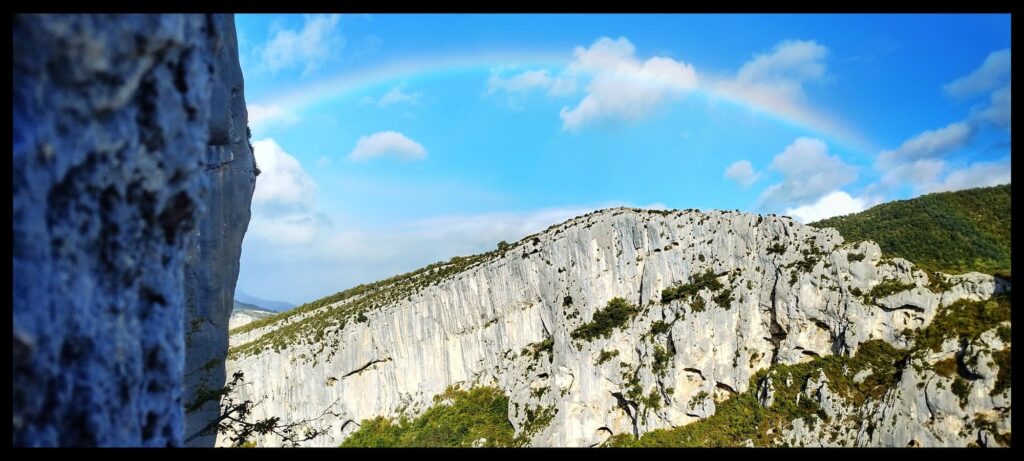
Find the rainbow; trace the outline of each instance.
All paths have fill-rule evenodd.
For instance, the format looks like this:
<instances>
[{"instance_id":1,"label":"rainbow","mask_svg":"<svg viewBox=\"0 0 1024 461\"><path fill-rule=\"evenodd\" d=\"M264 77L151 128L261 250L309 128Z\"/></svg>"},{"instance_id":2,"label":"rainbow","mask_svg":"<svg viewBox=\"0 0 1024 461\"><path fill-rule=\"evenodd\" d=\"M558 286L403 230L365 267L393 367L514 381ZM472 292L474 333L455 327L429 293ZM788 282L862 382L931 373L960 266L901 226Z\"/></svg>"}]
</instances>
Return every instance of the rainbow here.
<instances>
[{"instance_id":1,"label":"rainbow","mask_svg":"<svg viewBox=\"0 0 1024 461\"><path fill-rule=\"evenodd\" d=\"M554 75L560 69L564 69L571 60L571 53L507 51L488 51L446 55L414 57L391 61L367 68L342 71L338 74L276 94L268 99L250 102L254 105L279 108L293 114L299 114L317 106L345 96L356 94L378 86L395 85L401 82L431 77L469 73L489 74L494 68L537 69L550 69ZM824 138L831 143L862 154L869 154L878 150L861 133L827 114L806 107L774 104L761 98L749 97L740 92L726 90L700 75L700 83L694 92L712 101L722 101L751 111L774 121Z\"/></svg>"}]
</instances>

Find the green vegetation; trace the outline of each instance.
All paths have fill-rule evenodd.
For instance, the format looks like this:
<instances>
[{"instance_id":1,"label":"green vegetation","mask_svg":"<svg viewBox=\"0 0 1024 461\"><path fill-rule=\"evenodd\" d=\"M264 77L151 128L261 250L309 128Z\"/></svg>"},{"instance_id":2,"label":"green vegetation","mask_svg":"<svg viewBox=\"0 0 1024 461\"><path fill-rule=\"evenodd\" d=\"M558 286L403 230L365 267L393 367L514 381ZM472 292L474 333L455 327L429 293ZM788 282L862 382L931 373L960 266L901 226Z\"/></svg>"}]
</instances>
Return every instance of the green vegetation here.
<instances>
[{"instance_id":1,"label":"green vegetation","mask_svg":"<svg viewBox=\"0 0 1024 461\"><path fill-rule=\"evenodd\" d=\"M434 398L435 405L413 420L403 418L396 422L383 417L363 421L359 429L344 441L341 447L470 447L479 440L486 439L482 444L487 447L499 447L522 446L525 441L514 437L514 430L508 419L508 399L499 389L491 387L475 387L467 391L451 386L442 394Z\"/></svg>"},{"instance_id":2,"label":"green vegetation","mask_svg":"<svg viewBox=\"0 0 1024 461\"><path fill-rule=\"evenodd\" d=\"M859 262L864 260L865 256L866 255L862 254L848 253L847 256L848 262Z\"/></svg>"},{"instance_id":3,"label":"green vegetation","mask_svg":"<svg viewBox=\"0 0 1024 461\"><path fill-rule=\"evenodd\" d=\"M960 301L940 310L928 328L909 334L914 346L907 350L898 349L880 339L862 343L854 356L824 356L796 365L776 365L753 375L746 391L717 404L716 413L707 419L672 429L661 429L645 433L638 439L629 434L618 434L609 439L605 446L623 447L741 447L748 438L757 446L777 445L780 430L797 418L827 418L815 401L804 396L797 403L796 394L803 392L806 381L824 372L831 390L848 400L854 408L862 408L869 401L877 401L898 383L906 366L920 366L913 360L924 356L927 349L938 351L942 342L948 338L956 338L964 344L976 340L981 333L996 328L1001 336L1009 336L1009 331L1001 323L1010 320L1010 302L1008 296L1001 295L985 301ZM933 369L939 374L953 379L951 389L963 402L969 394L970 382L959 374L956 358L936 362ZM994 395L1010 388L1010 349L993 352L993 362L999 366ZM758 386L769 379L775 391L774 403L767 409L761 406L756 396ZM691 398L690 407L699 404L708 394L701 392ZM871 371L860 383L855 383L852 377L865 370Z\"/></svg>"},{"instance_id":4,"label":"green vegetation","mask_svg":"<svg viewBox=\"0 0 1024 461\"><path fill-rule=\"evenodd\" d=\"M591 321L582 325L574 330L570 335L573 339L591 342L594 338L600 337L609 338L614 329L623 327L634 317L638 314L639 310L637 307L630 304L624 299L620 297L616 297L609 301L605 307L596 311Z\"/></svg>"},{"instance_id":5,"label":"green vegetation","mask_svg":"<svg viewBox=\"0 0 1024 461\"><path fill-rule=\"evenodd\" d=\"M938 271L953 273L973 271L1009 276L1011 269L1011 187L1007 185L924 195L913 199L885 203L859 213L827 219L810 224L818 228L835 227L847 241L874 240L887 255L905 258L929 272Z\"/></svg>"},{"instance_id":6,"label":"green vegetation","mask_svg":"<svg viewBox=\"0 0 1024 461\"><path fill-rule=\"evenodd\" d=\"M957 376L952 383L950 390L958 397L961 408L967 405L971 386L969 381L961 377Z\"/></svg>"},{"instance_id":7,"label":"green vegetation","mask_svg":"<svg viewBox=\"0 0 1024 461\"><path fill-rule=\"evenodd\" d=\"M661 302L665 304L678 299L688 299L696 296L700 290L705 289L714 292L721 290L725 286L717 280L717 275L709 269L703 273L698 274L693 277L690 283L676 285L663 289L661 296Z\"/></svg>"},{"instance_id":8,"label":"green vegetation","mask_svg":"<svg viewBox=\"0 0 1024 461\"><path fill-rule=\"evenodd\" d=\"M655 347L653 358L652 370L655 374L664 375L674 353L669 353L663 346L659 345Z\"/></svg>"},{"instance_id":9,"label":"green vegetation","mask_svg":"<svg viewBox=\"0 0 1024 461\"><path fill-rule=\"evenodd\" d=\"M655 335L667 333L671 328L671 324L666 322L662 320L658 320L652 323L650 332L652 336Z\"/></svg>"},{"instance_id":10,"label":"green vegetation","mask_svg":"<svg viewBox=\"0 0 1024 461\"><path fill-rule=\"evenodd\" d=\"M613 358L619 356L619 350L614 349L610 351L602 350L596 362L596 365L600 365L607 362Z\"/></svg>"},{"instance_id":11,"label":"green vegetation","mask_svg":"<svg viewBox=\"0 0 1024 461\"><path fill-rule=\"evenodd\" d=\"M732 289L725 289L711 299L719 306L727 310L731 308L731 304L734 299L732 293Z\"/></svg>"},{"instance_id":12,"label":"green vegetation","mask_svg":"<svg viewBox=\"0 0 1024 461\"><path fill-rule=\"evenodd\" d=\"M985 331L999 327L1001 323L1011 319L1011 309L1009 296L1004 295L998 295L989 300L979 301L960 300L943 309L939 310L931 324L927 328L918 331L913 334L916 349L922 349L927 348L936 352L940 350L942 342L949 338L955 338L963 344L972 341Z\"/></svg>"},{"instance_id":13,"label":"green vegetation","mask_svg":"<svg viewBox=\"0 0 1024 461\"><path fill-rule=\"evenodd\" d=\"M781 254L785 252L786 248L784 244L779 243L775 243L767 249L767 254Z\"/></svg>"},{"instance_id":14,"label":"green vegetation","mask_svg":"<svg viewBox=\"0 0 1024 461\"><path fill-rule=\"evenodd\" d=\"M990 395L998 395L1010 388L1011 374L1011 350L1008 348L1002 350L993 352L992 356L995 363L998 367L996 381Z\"/></svg>"},{"instance_id":15,"label":"green vegetation","mask_svg":"<svg viewBox=\"0 0 1024 461\"><path fill-rule=\"evenodd\" d=\"M698 296L691 302L690 307L693 312L701 312L705 310L706 304L705 300Z\"/></svg>"},{"instance_id":16,"label":"green vegetation","mask_svg":"<svg viewBox=\"0 0 1024 461\"><path fill-rule=\"evenodd\" d=\"M297 343L323 344L325 330L332 327L343 328L350 322L367 322L366 312L408 298L424 288L438 284L456 275L499 256L499 252L493 251L488 253L464 257L454 257L446 262L435 263L414 271L369 284L362 284L278 314L255 321L230 331L231 335L246 333L272 325L281 325L252 341L229 349L229 356L234 357L241 355L254 354L267 349L280 350ZM302 314L308 314L303 318L299 319Z\"/></svg>"},{"instance_id":17,"label":"green vegetation","mask_svg":"<svg viewBox=\"0 0 1024 461\"><path fill-rule=\"evenodd\" d=\"M660 429L646 433L637 439L628 434L618 434L610 439L606 446L641 447L740 447L748 438L757 446L771 446L774 438L768 434L769 429L775 428L776 432L794 419L823 415L815 401L804 396L797 401L796 395L803 392L804 383L810 378L817 378L821 369L829 379L829 388L860 404L868 398L878 398L898 381L897 364L903 359L905 353L880 340L864 343L855 357L828 356L817 358L811 362L795 365L779 365L770 370L762 370L752 377L748 391L732 397L717 405L716 413L707 419L672 429ZM758 384L769 378L775 390L774 404L768 408L762 407L756 396ZM851 377L859 371L870 367L874 372L860 384L854 384ZM708 396L701 392L691 399L692 407Z\"/></svg>"},{"instance_id":18,"label":"green vegetation","mask_svg":"<svg viewBox=\"0 0 1024 461\"><path fill-rule=\"evenodd\" d=\"M905 283L895 279L884 279L874 286L870 292L866 295L865 304L875 304L879 298L883 298L894 294L915 288L917 286L912 283Z\"/></svg>"},{"instance_id":19,"label":"green vegetation","mask_svg":"<svg viewBox=\"0 0 1024 461\"><path fill-rule=\"evenodd\" d=\"M520 355L523 356L530 354L534 361L539 360L540 356L545 353L549 355L549 362L553 360L553 349L554 343L552 338L548 338L540 342L530 344L523 348Z\"/></svg>"}]
</instances>

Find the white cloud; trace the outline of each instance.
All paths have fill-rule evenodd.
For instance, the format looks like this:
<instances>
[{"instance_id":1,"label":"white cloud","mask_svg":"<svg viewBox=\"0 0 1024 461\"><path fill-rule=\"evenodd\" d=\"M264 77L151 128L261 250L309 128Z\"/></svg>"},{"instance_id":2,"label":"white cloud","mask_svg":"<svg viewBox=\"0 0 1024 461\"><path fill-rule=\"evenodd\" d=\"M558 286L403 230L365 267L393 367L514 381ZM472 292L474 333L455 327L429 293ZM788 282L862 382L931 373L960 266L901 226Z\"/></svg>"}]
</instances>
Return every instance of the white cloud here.
<instances>
[{"instance_id":1,"label":"white cloud","mask_svg":"<svg viewBox=\"0 0 1024 461\"><path fill-rule=\"evenodd\" d=\"M938 129L924 131L906 140L897 149L880 152L876 159L875 167L882 175L878 182L867 187L869 191L886 192L903 185L910 185L916 193L922 193L998 184L1004 180L1009 181L1008 160L1005 173L999 171L1000 163L977 162L961 170L947 171L948 165L943 159L949 154L969 145L976 134L989 124L1009 130L1011 117L1010 49L1005 49L990 53L980 67L970 73L943 86L943 90L949 95L956 98L968 98L991 91L986 103L974 106L967 118ZM938 180L946 172L944 179Z\"/></svg>"},{"instance_id":2,"label":"white cloud","mask_svg":"<svg viewBox=\"0 0 1024 461\"><path fill-rule=\"evenodd\" d=\"M711 85L715 91L786 115L807 118L808 109L804 106L805 96L803 87L806 82L819 80L825 76L826 68L824 60L828 53L827 48L813 41L787 40L777 44L770 53L757 55L742 65L734 78L718 80Z\"/></svg>"},{"instance_id":3,"label":"white cloud","mask_svg":"<svg viewBox=\"0 0 1024 461\"><path fill-rule=\"evenodd\" d=\"M745 188L750 186L760 178L763 173L755 171L750 161L744 160L740 160L729 165L725 171L724 176L726 178L735 181L743 187Z\"/></svg>"},{"instance_id":4,"label":"white cloud","mask_svg":"<svg viewBox=\"0 0 1024 461\"><path fill-rule=\"evenodd\" d=\"M920 159L940 157L965 145L969 142L974 133L974 129L970 124L961 121L952 123L940 129L924 131L907 140L897 149L884 151L879 154L877 162L880 167L885 168Z\"/></svg>"},{"instance_id":5,"label":"white cloud","mask_svg":"<svg viewBox=\"0 0 1024 461\"><path fill-rule=\"evenodd\" d=\"M403 160L413 160L426 158L426 150L421 144L396 131L384 131L360 137L348 158L355 160L362 160L385 155L393 155Z\"/></svg>"},{"instance_id":6,"label":"white cloud","mask_svg":"<svg viewBox=\"0 0 1024 461\"><path fill-rule=\"evenodd\" d=\"M254 205L277 205L308 208L313 206L317 190L317 185L305 171L298 160L283 150L274 139L268 138L253 142L255 159L261 173L257 178L256 185L252 200Z\"/></svg>"},{"instance_id":7,"label":"white cloud","mask_svg":"<svg viewBox=\"0 0 1024 461\"><path fill-rule=\"evenodd\" d=\"M940 182L923 186L923 192L933 192L952 191L977 187L984 187L1011 183L1011 169L1010 158L999 161L985 162L976 162L962 169L952 171Z\"/></svg>"},{"instance_id":8,"label":"white cloud","mask_svg":"<svg viewBox=\"0 0 1024 461\"><path fill-rule=\"evenodd\" d=\"M736 77L737 82L750 85L763 84L773 84L783 88L788 88L795 92L803 81L817 79L824 75L826 67L822 61L827 53L827 48L812 41L788 40L775 45L771 53L758 55L744 64L739 70Z\"/></svg>"},{"instance_id":9,"label":"white cloud","mask_svg":"<svg viewBox=\"0 0 1024 461\"><path fill-rule=\"evenodd\" d=\"M324 222L318 219L316 215L310 212L301 211L279 214L270 214L262 212L254 212L251 218L245 239L256 240L275 247L304 245L313 242L316 238Z\"/></svg>"},{"instance_id":10,"label":"white cloud","mask_svg":"<svg viewBox=\"0 0 1024 461\"><path fill-rule=\"evenodd\" d=\"M959 78L943 86L943 90L951 96L958 98L964 98L989 91L998 87L1010 78L1011 54L1010 49L1003 49L991 53L987 56L982 65L967 75Z\"/></svg>"},{"instance_id":11,"label":"white cloud","mask_svg":"<svg viewBox=\"0 0 1024 461\"><path fill-rule=\"evenodd\" d=\"M884 172L878 182L867 187L868 192L881 193L889 192L903 185L909 185L919 193L928 185L934 183L945 169L945 162L937 159L920 159L909 162L893 164L879 170Z\"/></svg>"},{"instance_id":12,"label":"white cloud","mask_svg":"<svg viewBox=\"0 0 1024 461\"><path fill-rule=\"evenodd\" d=\"M249 104L247 107L249 125L254 128L263 128L272 122L277 122L283 125L288 125L296 123L299 119L297 115L278 105L269 105Z\"/></svg>"},{"instance_id":13,"label":"white cloud","mask_svg":"<svg viewBox=\"0 0 1024 461\"><path fill-rule=\"evenodd\" d=\"M324 15L305 15L303 27L299 30L287 29L278 30L264 47L256 51L264 65L269 71L274 72L293 67L303 66L303 75L307 75L318 68L322 63L330 58L332 52L337 53L345 44L344 38L338 33L337 28L340 18L339 14L328 14Z\"/></svg>"},{"instance_id":14,"label":"white cloud","mask_svg":"<svg viewBox=\"0 0 1024 461\"><path fill-rule=\"evenodd\" d=\"M762 193L759 199L760 205L772 209L797 206L815 202L828 193L839 189L857 178L857 170L837 156L830 156L826 145L822 140L811 138L798 138L781 153L775 156L769 168L780 173L783 177L782 182L767 187Z\"/></svg>"},{"instance_id":15,"label":"white cloud","mask_svg":"<svg viewBox=\"0 0 1024 461\"><path fill-rule=\"evenodd\" d=\"M317 160L315 165L319 168L323 168L330 167L333 163L332 159L325 155L321 155Z\"/></svg>"},{"instance_id":16,"label":"white cloud","mask_svg":"<svg viewBox=\"0 0 1024 461\"><path fill-rule=\"evenodd\" d=\"M239 288L249 292L259 292L276 298L305 302L362 283L383 279L459 255L464 256L493 250L500 240L512 242L566 220L592 211L598 207L559 207L517 212L501 212L465 215L453 215L388 224L376 227L327 228L325 223L311 218L274 221L270 224L255 215L243 243Z\"/></svg>"},{"instance_id":17,"label":"white cloud","mask_svg":"<svg viewBox=\"0 0 1024 461\"><path fill-rule=\"evenodd\" d=\"M835 216L843 215L863 211L866 207L867 201L862 198L855 198L851 196L846 192L837 190L829 193L823 196L814 203L793 208L786 208L784 214L792 217L798 221L804 223L808 223Z\"/></svg>"},{"instance_id":18,"label":"white cloud","mask_svg":"<svg viewBox=\"0 0 1024 461\"><path fill-rule=\"evenodd\" d=\"M257 178L251 206L252 215L245 240L253 240L274 247L301 245L311 242L325 223L325 219L314 212L318 187L314 180L309 176L297 159L288 153L272 137L253 141L254 153L257 165L262 171Z\"/></svg>"},{"instance_id":19,"label":"white cloud","mask_svg":"<svg viewBox=\"0 0 1024 461\"><path fill-rule=\"evenodd\" d=\"M635 48L624 36L614 40L603 36L588 48L576 47L574 52L575 58L569 67L569 72L578 75L592 75L584 97L575 108L564 107L560 113L564 129L576 130L593 121L603 119L637 120L646 116L666 100L676 99L697 87L697 74L690 64L664 57L653 57L641 62L635 55Z\"/></svg>"},{"instance_id":20,"label":"white cloud","mask_svg":"<svg viewBox=\"0 0 1024 461\"><path fill-rule=\"evenodd\" d=\"M1004 128L1009 128L1011 120L1011 87L1008 83L1007 85L991 93L990 96L989 104L982 109L978 114L980 119Z\"/></svg>"},{"instance_id":21,"label":"white cloud","mask_svg":"<svg viewBox=\"0 0 1024 461\"><path fill-rule=\"evenodd\" d=\"M536 90L547 90L550 96L561 96L574 92L576 83L574 79L568 76L553 77L548 69L528 70L510 77L501 77L501 69L493 69L489 78L487 95L491 95L500 92L524 94Z\"/></svg>"},{"instance_id":22,"label":"white cloud","mask_svg":"<svg viewBox=\"0 0 1024 461\"><path fill-rule=\"evenodd\" d=\"M419 105L423 94L419 92L411 93L407 93L403 91L407 86L406 82L402 82L377 99L366 97L361 101L364 104L375 104L381 107L385 107L397 104L402 104Z\"/></svg>"}]
</instances>

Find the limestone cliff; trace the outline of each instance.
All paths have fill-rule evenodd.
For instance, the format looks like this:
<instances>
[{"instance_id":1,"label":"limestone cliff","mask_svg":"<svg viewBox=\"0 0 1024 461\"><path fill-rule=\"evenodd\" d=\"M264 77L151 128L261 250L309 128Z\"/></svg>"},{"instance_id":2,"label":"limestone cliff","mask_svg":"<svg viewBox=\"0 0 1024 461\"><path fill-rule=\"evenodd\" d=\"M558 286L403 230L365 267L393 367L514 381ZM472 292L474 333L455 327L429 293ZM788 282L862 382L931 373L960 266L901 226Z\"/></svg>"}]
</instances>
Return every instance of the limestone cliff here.
<instances>
[{"instance_id":1,"label":"limestone cliff","mask_svg":"<svg viewBox=\"0 0 1024 461\"><path fill-rule=\"evenodd\" d=\"M261 402L254 417L280 416L294 420L314 418L328 408L335 414L321 421L329 433L313 444L336 446L364 420L375 416L414 415L431 405L432 398L453 384L497 386L509 395L509 421L538 446L596 446L616 434L639 435L653 430L686 425L714 415L718 403L749 390L752 375L769 367L807 362L821 356L854 354L869 339L907 347L906 333L930 324L940 309L960 299L981 300L1009 289L1006 283L978 273L950 278L936 291L928 276L906 260L884 258L874 242L845 243L836 231L805 226L786 218L734 212L654 211L621 208L601 211L568 221L495 252L451 261L339 294L325 302L308 305L233 331L227 372L243 371L249 383L241 396ZM1004 430L1008 427L1009 390L990 398L986 386L978 386L970 406L946 406L942 429L913 405L921 397L894 392L868 411L896 430L847 435L850 443L905 446L907 435L926 445L965 445L979 436L967 426L980 413L991 413ZM631 315L623 322L601 325L613 298L623 297ZM783 441L830 443L807 428L791 426ZM800 383L814 399L828 399L820 381ZM919 379L909 375L901 388L912 394ZM275 445L276 439L257 439L257 445ZM977 372L985 377L996 373L990 369ZM832 398L838 413L843 400Z\"/></svg>"},{"instance_id":2,"label":"limestone cliff","mask_svg":"<svg viewBox=\"0 0 1024 461\"><path fill-rule=\"evenodd\" d=\"M229 16L213 17L215 31L219 31L210 90L210 112L204 173L210 185L203 202L205 211L192 234L193 242L185 262L185 380L184 399L186 404L185 433L186 440L215 419L219 413L219 400L204 397L204 390L219 389L225 382L224 362L228 345L227 334L238 274L242 240L249 223L251 201L258 172L248 138L247 115L244 97L244 84L238 57L238 50L233 18ZM213 446L215 438L212 433L187 440L188 446Z\"/></svg>"},{"instance_id":3,"label":"limestone cliff","mask_svg":"<svg viewBox=\"0 0 1024 461\"><path fill-rule=\"evenodd\" d=\"M252 181L221 184L210 170L225 144L239 136L238 121L244 126L245 110L222 90L240 89L237 58L233 64L235 38L230 15L16 15L13 19L13 368L13 444L17 446L174 446L183 443L183 378L185 359L185 297L183 268L195 229L211 229L210 220L236 218L234 212L208 216L211 190L236 195L234 206L248 202ZM227 223L232 232L224 241L230 246L245 228L245 221ZM220 284L234 283L226 275Z\"/></svg>"}]
</instances>

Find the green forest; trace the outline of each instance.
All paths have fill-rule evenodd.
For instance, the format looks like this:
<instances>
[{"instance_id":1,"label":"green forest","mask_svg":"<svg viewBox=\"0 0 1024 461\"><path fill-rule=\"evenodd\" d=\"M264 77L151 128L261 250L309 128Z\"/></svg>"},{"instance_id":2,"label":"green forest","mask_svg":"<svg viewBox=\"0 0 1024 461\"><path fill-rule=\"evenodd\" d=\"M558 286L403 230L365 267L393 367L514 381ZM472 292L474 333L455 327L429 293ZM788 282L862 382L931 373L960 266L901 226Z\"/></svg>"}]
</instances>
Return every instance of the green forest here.
<instances>
[{"instance_id":1,"label":"green forest","mask_svg":"<svg viewBox=\"0 0 1024 461\"><path fill-rule=\"evenodd\" d=\"M1011 267L1011 185L1005 185L923 195L913 199L888 202L858 213L821 220L809 225L820 228L836 228L847 242L870 240L876 241L887 256L906 258L928 272L939 271L955 274L976 271L1010 278Z\"/></svg>"}]
</instances>

